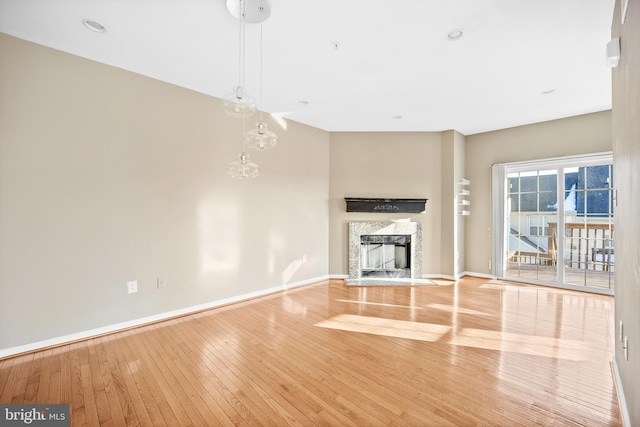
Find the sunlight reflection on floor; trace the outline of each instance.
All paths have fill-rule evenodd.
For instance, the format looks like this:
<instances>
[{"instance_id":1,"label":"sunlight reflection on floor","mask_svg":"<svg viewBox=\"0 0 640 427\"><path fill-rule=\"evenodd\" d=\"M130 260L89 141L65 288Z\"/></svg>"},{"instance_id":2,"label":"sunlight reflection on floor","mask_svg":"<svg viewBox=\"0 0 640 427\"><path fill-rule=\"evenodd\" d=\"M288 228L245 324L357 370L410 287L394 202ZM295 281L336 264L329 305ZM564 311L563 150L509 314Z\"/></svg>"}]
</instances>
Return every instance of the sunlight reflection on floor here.
<instances>
[{"instance_id":1,"label":"sunlight reflection on floor","mask_svg":"<svg viewBox=\"0 0 640 427\"><path fill-rule=\"evenodd\" d=\"M478 329L465 328L460 331L448 343L459 346L471 347L506 352L510 352L577 361L586 360L582 350L583 345L581 341L545 337Z\"/></svg>"},{"instance_id":2,"label":"sunlight reflection on floor","mask_svg":"<svg viewBox=\"0 0 640 427\"><path fill-rule=\"evenodd\" d=\"M481 329L465 328L455 333L447 343L454 346L469 347L506 352L516 353L576 361L586 360L583 351L583 345L581 341L511 333ZM339 330L431 342L437 342L452 330L451 326L360 315L341 314L316 324L314 326Z\"/></svg>"},{"instance_id":3,"label":"sunlight reflection on floor","mask_svg":"<svg viewBox=\"0 0 640 427\"><path fill-rule=\"evenodd\" d=\"M371 302L354 300L338 299L337 298L336 301L349 303L359 304L370 305L380 306L393 307L401 308L416 309L424 309L424 307L401 305L382 303Z\"/></svg>"},{"instance_id":4,"label":"sunlight reflection on floor","mask_svg":"<svg viewBox=\"0 0 640 427\"><path fill-rule=\"evenodd\" d=\"M458 307L451 305L439 304L434 303L426 305L427 307L453 313L454 312L461 314L479 315L484 316L491 316L491 314L482 312L475 310Z\"/></svg>"},{"instance_id":5,"label":"sunlight reflection on floor","mask_svg":"<svg viewBox=\"0 0 640 427\"><path fill-rule=\"evenodd\" d=\"M450 326L399 320L375 317L364 316L345 314L340 314L329 319L318 323L315 326L326 328L394 337L433 342L437 341L451 330Z\"/></svg>"}]
</instances>

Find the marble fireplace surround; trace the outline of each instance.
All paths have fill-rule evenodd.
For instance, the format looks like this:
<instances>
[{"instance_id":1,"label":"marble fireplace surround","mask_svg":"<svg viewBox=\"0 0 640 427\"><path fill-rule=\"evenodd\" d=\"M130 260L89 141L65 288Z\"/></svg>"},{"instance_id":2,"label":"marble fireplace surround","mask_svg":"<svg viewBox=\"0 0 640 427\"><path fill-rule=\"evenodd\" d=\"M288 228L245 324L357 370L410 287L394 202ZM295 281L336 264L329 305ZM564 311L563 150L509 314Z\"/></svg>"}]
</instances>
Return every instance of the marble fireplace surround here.
<instances>
[{"instance_id":1,"label":"marble fireplace surround","mask_svg":"<svg viewBox=\"0 0 640 427\"><path fill-rule=\"evenodd\" d=\"M420 222L398 221L359 221L355 222L349 222L348 226L349 232L349 246L348 250L349 260L349 279L361 279L361 235L411 235L411 240L410 267L412 279L420 279L422 274L422 225Z\"/></svg>"}]
</instances>

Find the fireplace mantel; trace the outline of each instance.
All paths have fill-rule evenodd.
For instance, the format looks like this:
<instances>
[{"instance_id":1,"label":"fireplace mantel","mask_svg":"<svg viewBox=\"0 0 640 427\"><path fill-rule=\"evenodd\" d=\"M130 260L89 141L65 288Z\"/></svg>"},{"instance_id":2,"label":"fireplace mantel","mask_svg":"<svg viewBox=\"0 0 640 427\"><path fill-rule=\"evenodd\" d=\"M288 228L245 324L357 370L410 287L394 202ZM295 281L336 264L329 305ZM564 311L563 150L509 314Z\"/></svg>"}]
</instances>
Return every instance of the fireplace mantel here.
<instances>
[{"instance_id":1,"label":"fireplace mantel","mask_svg":"<svg viewBox=\"0 0 640 427\"><path fill-rule=\"evenodd\" d=\"M364 212L387 213L424 213L426 210L426 203L428 199L387 198L359 198L345 197L347 212Z\"/></svg>"}]
</instances>

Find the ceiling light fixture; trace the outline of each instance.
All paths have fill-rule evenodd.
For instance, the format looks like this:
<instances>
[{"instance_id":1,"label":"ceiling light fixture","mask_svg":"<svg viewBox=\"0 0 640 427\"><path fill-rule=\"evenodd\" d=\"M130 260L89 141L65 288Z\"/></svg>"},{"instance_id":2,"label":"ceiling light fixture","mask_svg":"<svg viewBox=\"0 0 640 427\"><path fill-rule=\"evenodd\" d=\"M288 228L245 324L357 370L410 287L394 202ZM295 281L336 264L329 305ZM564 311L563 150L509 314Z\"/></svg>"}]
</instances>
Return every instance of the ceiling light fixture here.
<instances>
[{"instance_id":1,"label":"ceiling light fixture","mask_svg":"<svg viewBox=\"0 0 640 427\"><path fill-rule=\"evenodd\" d=\"M259 168L257 164L249 160L249 156L246 154L244 137L245 129L245 118L252 116L255 112L255 100L245 93L243 88L244 80L245 34L245 25L244 21L245 13L245 0L237 0L237 14L239 22L239 82L232 93L226 96L224 102L224 112L233 117L242 119L242 150L238 160L231 162L228 166L227 173L231 178L241 179L254 178L259 175Z\"/></svg>"},{"instance_id":2,"label":"ceiling light fixture","mask_svg":"<svg viewBox=\"0 0 640 427\"><path fill-rule=\"evenodd\" d=\"M237 0L237 7L236 12L239 17L238 46L239 46L238 63L238 84L233 88L233 92L228 94L224 98L224 111L229 115L236 118L247 118L255 114L256 108L255 101L250 95L246 93L244 88L245 76L245 23L244 19L245 15L245 4L244 0Z\"/></svg>"},{"instance_id":3,"label":"ceiling light fixture","mask_svg":"<svg viewBox=\"0 0 640 427\"><path fill-rule=\"evenodd\" d=\"M238 160L230 163L227 170L229 176L238 179L242 179L255 178L259 176L259 168L257 164L249 160L249 155L243 151L240 155Z\"/></svg>"},{"instance_id":4,"label":"ceiling light fixture","mask_svg":"<svg viewBox=\"0 0 640 427\"><path fill-rule=\"evenodd\" d=\"M454 29L447 33L446 38L450 41L455 41L461 39L464 35L464 30L460 29Z\"/></svg>"},{"instance_id":5,"label":"ceiling light fixture","mask_svg":"<svg viewBox=\"0 0 640 427\"><path fill-rule=\"evenodd\" d=\"M260 112L260 119L256 125L256 128L247 132L246 137L247 145L251 148L261 151L265 151L274 148L277 143L278 137L274 132L269 130L267 125L263 120L263 108L262 104L263 96L263 25L260 21L260 91L259 100L260 104L259 108ZM261 6L259 10L266 10L262 8L263 1L260 1Z\"/></svg>"},{"instance_id":6,"label":"ceiling light fixture","mask_svg":"<svg viewBox=\"0 0 640 427\"><path fill-rule=\"evenodd\" d=\"M104 26L97 22L92 20L86 19L82 19L82 24L87 28L95 32L102 33L106 32L106 28Z\"/></svg>"},{"instance_id":7,"label":"ceiling light fixture","mask_svg":"<svg viewBox=\"0 0 640 427\"><path fill-rule=\"evenodd\" d=\"M550 94L556 91L554 90L556 89L551 88L549 89L543 90L541 93L541 94L546 95Z\"/></svg>"}]
</instances>

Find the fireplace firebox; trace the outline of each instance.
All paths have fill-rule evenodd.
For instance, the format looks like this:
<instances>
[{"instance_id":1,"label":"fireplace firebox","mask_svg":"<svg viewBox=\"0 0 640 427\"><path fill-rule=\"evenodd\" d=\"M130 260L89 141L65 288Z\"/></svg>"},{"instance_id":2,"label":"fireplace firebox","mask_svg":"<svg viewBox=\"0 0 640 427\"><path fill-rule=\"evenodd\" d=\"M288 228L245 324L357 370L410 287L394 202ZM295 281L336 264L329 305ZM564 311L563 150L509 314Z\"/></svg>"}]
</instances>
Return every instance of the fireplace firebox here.
<instances>
[{"instance_id":1,"label":"fireplace firebox","mask_svg":"<svg viewBox=\"0 0 640 427\"><path fill-rule=\"evenodd\" d=\"M361 235L361 248L360 252L361 260L361 277L392 278L398 278L411 277L411 235Z\"/></svg>"}]
</instances>

